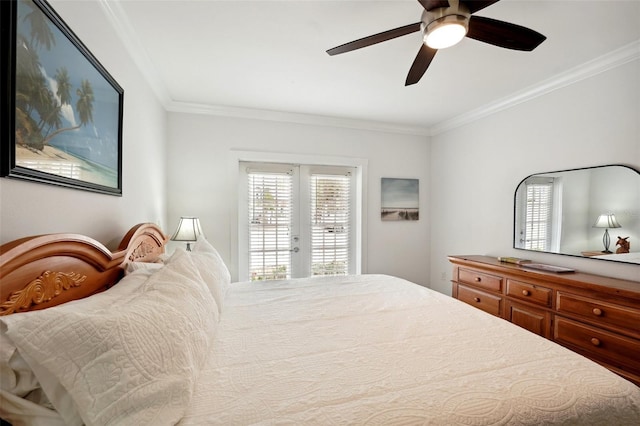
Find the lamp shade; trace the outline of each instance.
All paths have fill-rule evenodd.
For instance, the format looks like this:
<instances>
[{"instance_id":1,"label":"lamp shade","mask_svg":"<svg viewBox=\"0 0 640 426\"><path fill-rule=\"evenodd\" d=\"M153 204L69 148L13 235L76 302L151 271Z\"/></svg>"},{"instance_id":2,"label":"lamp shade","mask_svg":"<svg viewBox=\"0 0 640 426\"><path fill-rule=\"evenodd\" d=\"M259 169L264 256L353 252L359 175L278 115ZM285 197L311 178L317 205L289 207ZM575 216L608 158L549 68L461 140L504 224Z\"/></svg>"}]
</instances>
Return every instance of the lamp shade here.
<instances>
[{"instance_id":1,"label":"lamp shade","mask_svg":"<svg viewBox=\"0 0 640 426\"><path fill-rule=\"evenodd\" d=\"M172 241L179 241L192 242L197 241L198 237L203 234L200 225L199 218L195 217L181 217L177 228L175 232L171 238Z\"/></svg>"},{"instance_id":2,"label":"lamp shade","mask_svg":"<svg viewBox=\"0 0 640 426\"><path fill-rule=\"evenodd\" d=\"M593 227L598 228L619 228L621 227L620 223L616 219L614 213L608 213L606 214L601 214L597 219L593 226Z\"/></svg>"}]
</instances>

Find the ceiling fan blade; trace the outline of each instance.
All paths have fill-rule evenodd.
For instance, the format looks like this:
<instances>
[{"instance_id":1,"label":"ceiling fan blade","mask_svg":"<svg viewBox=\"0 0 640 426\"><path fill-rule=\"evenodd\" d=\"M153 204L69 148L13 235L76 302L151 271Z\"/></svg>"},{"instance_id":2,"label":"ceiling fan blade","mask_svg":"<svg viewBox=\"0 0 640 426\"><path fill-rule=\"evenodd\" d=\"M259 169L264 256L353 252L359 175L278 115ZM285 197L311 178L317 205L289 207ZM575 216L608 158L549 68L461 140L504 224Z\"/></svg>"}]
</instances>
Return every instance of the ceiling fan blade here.
<instances>
[{"instance_id":1,"label":"ceiling fan blade","mask_svg":"<svg viewBox=\"0 0 640 426\"><path fill-rule=\"evenodd\" d=\"M436 8L447 7L449 7L449 3L448 0L418 0L425 10L429 11Z\"/></svg>"},{"instance_id":2,"label":"ceiling fan blade","mask_svg":"<svg viewBox=\"0 0 640 426\"><path fill-rule=\"evenodd\" d=\"M467 37L480 41L501 47L516 50L531 51L545 40L545 36L531 29L514 24L489 18L476 16L470 16L469 27Z\"/></svg>"},{"instance_id":3,"label":"ceiling fan blade","mask_svg":"<svg viewBox=\"0 0 640 426\"><path fill-rule=\"evenodd\" d=\"M490 0L486 1L480 0L461 0L460 3L462 3L468 8L470 13L473 13L480 10L485 8L499 1L500 0ZM418 0L425 10L429 11L433 9L447 7L451 6L448 0Z\"/></svg>"},{"instance_id":4,"label":"ceiling fan blade","mask_svg":"<svg viewBox=\"0 0 640 426\"><path fill-rule=\"evenodd\" d=\"M418 23L411 24L366 37L329 49L327 52L331 56L355 50L389 40L415 32L421 30L421 22L416 22Z\"/></svg>"},{"instance_id":5,"label":"ceiling fan blade","mask_svg":"<svg viewBox=\"0 0 640 426\"><path fill-rule=\"evenodd\" d=\"M433 49L429 47L422 43L419 51L410 69L406 79L405 86L411 85L416 83L419 81L426 71L434 57L437 52L437 49Z\"/></svg>"},{"instance_id":6,"label":"ceiling fan blade","mask_svg":"<svg viewBox=\"0 0 640 426\"><path fill-rule=\"evenodd\" d=\"M461 3L463 3L469 9L470 13L474 13L491 5L498 2L500 0L490 0L486 1L474 0L462 0Z\"/></svg>"}]
</instances>

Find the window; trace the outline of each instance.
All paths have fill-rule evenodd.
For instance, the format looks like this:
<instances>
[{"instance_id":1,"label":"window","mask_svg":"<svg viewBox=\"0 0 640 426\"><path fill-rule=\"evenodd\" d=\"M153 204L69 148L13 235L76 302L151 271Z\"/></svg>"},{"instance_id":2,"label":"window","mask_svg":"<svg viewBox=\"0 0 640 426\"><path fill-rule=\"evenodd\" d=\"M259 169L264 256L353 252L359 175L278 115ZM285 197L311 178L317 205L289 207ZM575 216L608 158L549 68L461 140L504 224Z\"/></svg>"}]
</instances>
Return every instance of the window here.
<instances>
[{"instance_id":1,"label":"window","mask_svg":"<svg viewBox=\"0 0 640 426\"><path fill-rule=\"evenodd\" d=\"M349 271L349 258L351 210L350 205L350 173L344 176L334 175L312 175L310 180L311 206L311 275L346 275Z\"/></svg>"},{"instance_id":2,"label":"window","mask_svg":"<svg viewBox=\"0 0 640 426\"><path fill-rule=\"evenodd\" d=\"M241 208L239 223L247 226L246 238L240 242L240 254L247 259L240 259L241 277L244 267L249 280L261 280L284 279L317 275L343 275L355 272L355 237L352 231L354 220L354 168L256 163L240 162L241 175L246 183L247 198L246 211Z\"/></svg>"},{"instance_id":3,"label":"window","mask_svg":"<svg viewBox=\"0 0 640 426\"><path fill-rule=\"evenodd\" d=\"M552 251L554 230L554 197L555 179L551 177L546 178L531 178L525 181L526 195L524 217L520 218L520 239L524 244L524 248L529 250Z\"/></svg>"},{"instance_id":4,"label":"window","mask_svg":"<svg viewBox=\"0 0 640 426\"><path fill-rule=\"evenodd\" d=\"M256 171L247 173L248 178L249 254L249 275L251 280L285 279L291 277L291 246L290 242L292 223L292 173L288 171L278 172Z\"/></svg>"}]
</instances>

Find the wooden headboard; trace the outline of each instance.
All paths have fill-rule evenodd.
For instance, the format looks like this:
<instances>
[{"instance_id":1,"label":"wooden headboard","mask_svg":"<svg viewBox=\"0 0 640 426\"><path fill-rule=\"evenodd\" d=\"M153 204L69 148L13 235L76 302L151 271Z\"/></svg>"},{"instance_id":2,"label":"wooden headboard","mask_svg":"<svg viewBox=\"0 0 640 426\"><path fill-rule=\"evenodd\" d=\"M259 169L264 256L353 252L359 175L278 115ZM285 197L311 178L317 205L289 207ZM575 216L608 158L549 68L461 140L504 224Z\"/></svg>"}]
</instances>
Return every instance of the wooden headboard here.
<instances>
[{"instance_id":1,"label":"wooden headboard","mask_svg":"<svg viewBox=\"0 0 640 426\"><path fill-rule=\"evenodd\" d=\"M132 261L153 262L163 253L168 238L155 224L143 223L135 226L129 230L122 240L116 251L112 252L100 243L88 237L75 234L51 234L24 238L7 243L0 247L0 315L5 315L32 310L42 309L89 296L107 289L120 280L127 263Z\"/></svg>"}]
</instances>

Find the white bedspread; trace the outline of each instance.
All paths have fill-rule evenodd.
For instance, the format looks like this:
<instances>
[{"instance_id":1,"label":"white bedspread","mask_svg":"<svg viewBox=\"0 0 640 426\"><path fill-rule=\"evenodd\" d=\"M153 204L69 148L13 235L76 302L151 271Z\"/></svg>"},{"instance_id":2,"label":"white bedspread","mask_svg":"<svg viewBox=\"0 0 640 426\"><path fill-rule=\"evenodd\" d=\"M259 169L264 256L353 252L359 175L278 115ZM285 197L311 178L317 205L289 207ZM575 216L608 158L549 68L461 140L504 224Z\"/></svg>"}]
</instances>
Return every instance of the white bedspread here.
<instances>
[{"instance_id":1,"label":"white bedspread","mask_svg":"<svg viewBox=\"0 0 640 426\"><path fill-rule=\"evenodd\" d=\"M601 259L620 261L640 264L640 252L634 252L630 253L626 253L616 254L617 253L599 255L594 257Z\"/></svg>"},{"instance_id":2,"label":"white bedspread","mask_svg":"<svg viewBox=\"0 0 640 426\"><path fill-rule=\"evenodd\" d=\"M396 424L471 425L514 424L640 425L640 388L586 359L547 340L446 296L400 279L381 275L366 275L337 278L315 278L286 282L232 284L210 357L197 383L194 398L181 425L221 424L226 425L263 424L329 425L361 424L382 425Z\"/></svg>"}]
</instances>

